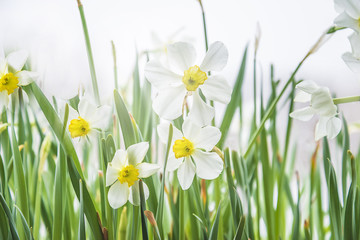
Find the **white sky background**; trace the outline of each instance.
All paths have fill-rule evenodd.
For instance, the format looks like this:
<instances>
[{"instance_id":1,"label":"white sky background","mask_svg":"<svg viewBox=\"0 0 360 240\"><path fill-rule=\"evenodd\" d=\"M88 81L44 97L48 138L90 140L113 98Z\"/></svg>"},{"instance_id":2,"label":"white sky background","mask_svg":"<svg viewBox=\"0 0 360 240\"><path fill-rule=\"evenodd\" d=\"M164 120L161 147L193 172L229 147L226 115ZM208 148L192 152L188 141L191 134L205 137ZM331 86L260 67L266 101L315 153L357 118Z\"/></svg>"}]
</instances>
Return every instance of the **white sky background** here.
<instances>
[{"instance_id":1,"label":"white sky background","mask_svg":"<svg viewBox=\"0 0 360 240\"><path fill-rule=\"evenodd\" d=\"M285 82L299 62L325 29L331 26L336 15L332 0L203 0L207 18L209 42L223 41L229 50L229 62L222 73L233 85L245 45L250 42L249 56L252 54L257 21L260 25L262 34L258 56L259 62L263 71L258 76L264 75L264 82L268 81L270 63L275 63L275 76ZM90 34L98 80L103 99L111 99L113 86L113 67L110 40L114 41L117 48L118 68L120 85L124 85L130 78L135 59L135 44L139 52L154 47L153 32L162 39L166 39L179 29L183 29L175 40L190 40L196 47L200 56L203 56L204 45L201 12L197 0L84 0L83 4ZM76 0L51 1L47 0L0 0L0 43L4 48L25 49L30 51L34 68L42 74L42 87L47 94L67 98L76 94L80 82L88 86L91 82L82 28ZM329 86L330 90L340 96L358 95L360 91L359 80L347 67L340 57L343 53L350 50L350 45L346 37L351 34L351 30L344 30L335 34L320 51L308 59L297 75L297 79L315 80L319 85ZM304 123L295 120L294 135L304 140L302 147L305 152L313 151L315 144L313 137L315 121ZM244 100L251 105L252 99L252 67L246 71ZM342 108L349 122L359 120L359 114L353 114L360 105L353 103Z\"/></svg>"}]
</instances>

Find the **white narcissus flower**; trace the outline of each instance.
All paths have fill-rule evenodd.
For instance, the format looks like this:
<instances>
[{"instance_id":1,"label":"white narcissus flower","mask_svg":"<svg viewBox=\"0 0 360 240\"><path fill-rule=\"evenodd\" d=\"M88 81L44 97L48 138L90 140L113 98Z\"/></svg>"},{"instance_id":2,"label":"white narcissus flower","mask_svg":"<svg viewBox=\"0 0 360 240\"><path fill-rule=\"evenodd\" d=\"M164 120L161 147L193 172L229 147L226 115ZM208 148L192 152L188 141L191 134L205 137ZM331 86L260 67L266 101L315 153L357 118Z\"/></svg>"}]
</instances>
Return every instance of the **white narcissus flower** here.
<instances>
[{"instance_id":1,"label":"white narcissus flower","mask_svg":"<svg viewBox=\"0 0 360 240\"><path fill-rule=\"evenodd\" d=\"M216 42L211 45L200 66L195 65L196 55L195 49L191 44L183 42L177 42L167 47L170 70L161 65L158 61L154 60L149 61L145 68L145 76L159 92L153 102L154 111L161 117L167 120L172 120L177 118L182 115L184 99L187 95L193 97L193 102L188 116L202 126L209 124L214 115L214 108L205 103L200 96L198 89L200 89L207 99L221 102L227 104L230 100L232 90L224 77L217 75L208 76L208 71L220 71L225 67L228 57L228 51L222 42Z\"/></svg>"},{"instance_id":2,"label":"white narcissus flower","mask_svg":"<svg viewBox=\"0 0 360 240\"><path fill-rule=\"evenodd\" d=\"M352 29L358 33L360 33L360 1L358 0L335 0L335 9L341 14L334 20L335 24L341 27L347 27Z\"/></svg>"},{"instance_id":3,"label":"white narcissus flower","mask_svg":"<svg viewBox=\"0 0 360 240\"><path fill-rule=\"evenodd\" d=\"M316 141L325 136L331 139L337 136L341 129L341 120L337 117L337 106L333 102L329 89L325 87L320 87L312 81L304 81L295 86L302 91L300 91L295 98L294 102L310 102L310 106L300 109L293 111L295 112L290 113L290 117L303 121L307 121L311 119L315 114L319 115L320 119L316 125L315 132L315 139Z\"/></svg>"},{"instance_id":4,"label":"white narcissus flower","mask_svg":"<svg viewBox=\"0 0 360 240\"><path fill-rule=\"evenodd\" d=\"M209 126L201 127L188 118L183 123L182 128L182 132L174 127L173 130L173 136L166 168L169 172L178 169L177 174L179 183L184 190L188 189L192 184L195 174L202 179L208 179L208 180L217 178L223 170L223 162L217 153L211 151L220 139L221 133L217 127ZM169 130L169 123L162 123L157 127L159 138L163 143L167 143Z\"/></svg>"},{"instance_id":5,"label":"white narcissus flower","mask_svg":"<svg viewBox=\"0 0 360 240\"><path fill-rule=\"evenodd\" d=\"M36 73L24 70L21 70L26 62L28 55L26 51L18 51L10 53L5 59L0 58L0 111L9 104L9 95L11 94L19 87L28 85L38 77Z\"/></svg>"},{"instance_id":6,"label":"white narcissus flower","mask_svg":"<svg viewBox=\"0 0 360 240\"><path fill-rule=\"evenodd\" d=\"M97 107L91 103L88 99L84 98L79 100L78 108L78 112L70 107L69 110L69 122L68 129L70 133L72 138L80 137L80 139L84 139L88 137L95 137L97 132L107 129L112 112L111 108L108 106L102 105L104 106Z\"/></svg>"},{"instance_id":7,"label":"white narcissus flower","mask_svg":"<svg viewBox=\"0 0 360 240\"><path fill-rule=\"evenodd\" d=\"M159 170L160 166L156 164L146 163L142 162L148 150L149 145L146 141L129 146L127 150L117 150L111 163L108 164L106 175L106 187L111 186L108 193L108 200L111 207L116 209L124 205L129 200L134 205L140 205L139 180L141 178L146 178L154 174ZM149 191L147 185L143 182L143 186L145 201L149 196Z\"/></svg>"},{"instance_id":8,"label":"white narcissus flower","mask_svg":"<svg viewBox=\"0 0 360 240\"><path fill-rule=\"evenodd\" d=\"M352 50L352 52L351 54L350 52L344 53L342 57L344 61L351 70L356 73L360 72L360 35L356 33L353 33L349 38Z\"/></svg>"}]
</instances>

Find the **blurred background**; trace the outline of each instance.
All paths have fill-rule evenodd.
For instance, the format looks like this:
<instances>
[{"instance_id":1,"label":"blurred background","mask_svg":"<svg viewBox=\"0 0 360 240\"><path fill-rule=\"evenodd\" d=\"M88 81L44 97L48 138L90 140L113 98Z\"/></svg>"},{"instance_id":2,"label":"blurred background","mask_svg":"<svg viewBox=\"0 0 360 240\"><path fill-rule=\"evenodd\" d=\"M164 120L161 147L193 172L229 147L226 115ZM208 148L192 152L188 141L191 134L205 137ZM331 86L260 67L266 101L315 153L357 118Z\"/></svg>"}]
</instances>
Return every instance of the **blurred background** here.
<instances>
[{"instance_id":1,"label":"blurred background","mask_svg":"<svg viewBox=\"0 0 360 240\"><path fill-rule=\"evenodd\" d=\"M253 109L252 102L252 59L257 25L260 26L261 37L258 55L258 78L264 81L265 91L269 92L270 63L275 65L275 77L284 83L290 76L295 67L323 32L331 26L337 14L334 9L333 1L329 0L214 0L204 0L203 3L206 14L209 42L223 41L229 50L229 61L222 73L233 86L245 46L249 44L248 65L244 86L244 99L247 107L243 112L251 116ZM199 62L205 53L201 10L197 0L135 0L131 1L111 0L83 0L83 4L92 46L99 85L103 101L111 100L114 86L113 64L111 42L114 41L117 52L119 85L124 88L130 80L137 54L149 50L165 49L166 44L175 41L188 41L194 44L198 52ZM70 98L77 94L80 83L87 88L91 83L82 27L76 0L53 1L45 0L0 0L0 45L7 52L18 49L26 49L30 52L32 68L42 76L40 85L48 96L54 95L60 98ZM312 80L327 87L338 96L360 95L359 77L350 71L342 60L340 55L351 50L347 37L351 34L352 30L343 30L338 32L314 55L309 58L297 74L297 79ZM316 118L309 122L294 121L293 142L297 141L301 155L297 162L299 169L308 169L309 156L315 148L314 133ZM339 107L349 122L353 123L359 120L358 108L360 103L352 103ZM282 125L287 118L287 108L283 108L283 119L278 122L280 131L284 131ZM357 150L358 134L352 133L352 145ZM222 117L224 105L218 105L217 121ZM146 61L144 55L140 55L140 75ZM232 131L234 139L239 135L236 121ZM238 143L230 137L229 146L236 148Z\"/></svg>"}]
</instances>

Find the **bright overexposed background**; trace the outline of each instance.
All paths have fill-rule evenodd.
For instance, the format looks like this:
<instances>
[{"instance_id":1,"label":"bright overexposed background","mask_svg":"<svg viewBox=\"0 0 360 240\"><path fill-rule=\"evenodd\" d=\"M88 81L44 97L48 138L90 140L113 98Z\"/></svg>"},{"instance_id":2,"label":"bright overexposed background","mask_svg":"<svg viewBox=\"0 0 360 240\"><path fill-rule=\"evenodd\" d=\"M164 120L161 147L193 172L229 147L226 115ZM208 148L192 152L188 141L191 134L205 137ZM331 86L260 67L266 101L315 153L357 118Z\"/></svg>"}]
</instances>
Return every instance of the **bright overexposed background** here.
<instances>
[{"instance_id":1,"label":"bright overexposed background","mask_svg":"<svg viewBox=\"0 0 360 240\"><path fill-rule=\"evenodd\" d=\"M261 38L258 56L258 77L263 79L265 86L269 86L269 67L272 62L275 67L275 76L283 82L287 80L298 63L323 32L332 25L336 14L332 1L328 0L203 0L208 26L209 42L220 41L225 43L230 53L228 64L222 73L230 83L234 83L245 46L249 43L249 56L253 56L253 48L257 23L261 30ZM205 51L201 13L198 0L134 0L130 1L110 0L84 0L83 3L92 45L100 91L103 99L110 99L114 88L112 55L110 40L116 44L120 86L125 86L131 76L137 53L160 47L168 42L180 40L192 42L197 47L199 58L203 57ZM91 82L82 27L76 0L51 1L47 0L0 0L0 45L7 51L19 49L27 49L31 56L32 67L42 75L40 85L48 96L54 95L61 98L70 98L76 94L80 84L87 88ZM358 77L349 70L341 58L342 53L351 50L347 37L352 31L344 30L335 34L315 55L311 56L298 73L297 79L313 80L319 84L329 87L332 92L338 96L358 95L360 89ZM314 133L315 120L306 123L295 121L293 133L296 141L300 142L301 150L307 157L315 148ZM252 113L252 64L249 58L244 89L245 104L249 106L244 112L249 120ZM358 102L340 108L350 123L359 120ZM279 121L279 131L283 135L285 122ZM140 73L142 76L144 63L141 63ZM220 116L224 107L220 105ZM301 168L304 164L298 163Z\"/></svg>"}]
</instances>

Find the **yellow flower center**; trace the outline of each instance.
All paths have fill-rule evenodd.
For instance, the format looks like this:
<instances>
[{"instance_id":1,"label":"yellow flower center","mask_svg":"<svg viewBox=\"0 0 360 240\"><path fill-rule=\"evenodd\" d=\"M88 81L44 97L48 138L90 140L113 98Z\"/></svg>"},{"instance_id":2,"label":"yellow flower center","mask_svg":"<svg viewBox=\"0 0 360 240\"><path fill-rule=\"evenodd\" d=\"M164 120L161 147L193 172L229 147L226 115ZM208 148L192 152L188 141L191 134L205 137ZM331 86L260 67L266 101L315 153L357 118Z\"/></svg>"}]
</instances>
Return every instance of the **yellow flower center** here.
<instances>
[{"instance_id":1,"label":"yellow flower center","mask_svg":"<svg viewBox=\"0 0 360 240\"><path fill-rule=\"evenodd\" d=\"M14 92L15 89L18 88L18 84L17 86L18 82L19 84L18 77L14 76L14 74L12 73L8 73L4 75L0 78L0 92L5 90L8 92L8 96L9 95Z\"/></svg>"},{"instance_id":2,"label":"yellow flower center","mask_svg":"<svg viewBox=\"0 0 360 240\"><path fill-rule=\"evenodd\" d=\"M186 157L191 155L194 151L194 148L193 143L184 137L182 138L184 139L179 139L174 142L173 151L175 153L175 157L178 158Z\"/></svg>"},{"instance_id":3,"label":"yellow flower center","mask_svg":"<svg viewBox=\"0 0 360 240\"><path fill-rule=\"evenodd\" d=\"M87 121L80 117L77 118L79 119L75 119L71 120L69 127L69 130L71 134L71 137L74 138L82 136L86 136L88 134L90 130L90 126L88 122Z\"/></svg>"},{"instance_id":4,"label":"yellow flower center","mask_svg":"<svg viewBox=\"0 0 360 240\"><path fill-rule=\"evenodd\" d=\"M127 182L129 187L131 186L138 180L139 170L132 165L128 165L128 166L123 167L119 173L118 179L120 182L122 184L126 182Z\"/></svg>"},{"instance_id":5,"label":"yellow flower center","mask_svg":"<svg viewBox=\"0 0 360 240\"><path fill-rule=\"evenodd\" d=\"M187 90L190 91L195 91L198 87L198 86L203 84L207 78L207 74L204 72L200 70L199 66L196 65L189 68L189 69L184 71L184 75L182 79L182 80L185 85Z\"/></svg>"}]
</instances>

